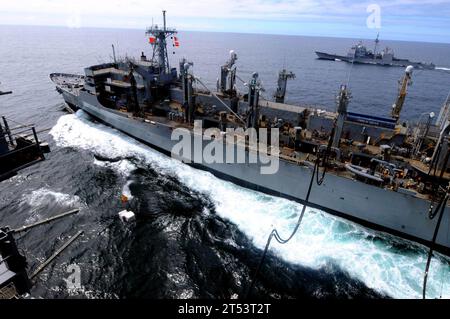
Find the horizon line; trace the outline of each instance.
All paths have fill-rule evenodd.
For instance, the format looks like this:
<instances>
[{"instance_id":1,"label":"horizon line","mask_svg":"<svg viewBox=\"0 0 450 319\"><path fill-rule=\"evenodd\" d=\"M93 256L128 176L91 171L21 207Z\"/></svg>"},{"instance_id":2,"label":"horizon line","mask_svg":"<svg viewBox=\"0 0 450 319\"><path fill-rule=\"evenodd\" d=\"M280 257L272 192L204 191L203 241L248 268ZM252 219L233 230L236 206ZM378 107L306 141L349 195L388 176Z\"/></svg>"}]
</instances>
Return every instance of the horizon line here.
<instances>
[{"instance_id":1,"label":"horizon line","mask_svg":"<svg viewBox=\"0 0 450 319\"><path fill-rule=\"evenodd\" d=\"M235 31L231 32L215 30L205 30L179 29L175 29L179 32L188 32L221 33L235 34L252 35L267 35L295 37L298 36L302 37L321 38L345 39L364 40L375 40L368 38L353 37L343 36L321 35L292 34L273 33L255 32L241 32ZM73 30L90 29L115 30L145 30L145 26L143 29L135 27L118 27L96 26L69 27L65 25L57 25L35 24L15 24L1 23L0 21L0 27L4 26L23 27L42 27L57 28ZM389 38L385 38L380 41L394 41L405 42L424 43L437 44L450 45L450 42L427 41L425 40L406 40Z\"/></svg>"}]
</instances>

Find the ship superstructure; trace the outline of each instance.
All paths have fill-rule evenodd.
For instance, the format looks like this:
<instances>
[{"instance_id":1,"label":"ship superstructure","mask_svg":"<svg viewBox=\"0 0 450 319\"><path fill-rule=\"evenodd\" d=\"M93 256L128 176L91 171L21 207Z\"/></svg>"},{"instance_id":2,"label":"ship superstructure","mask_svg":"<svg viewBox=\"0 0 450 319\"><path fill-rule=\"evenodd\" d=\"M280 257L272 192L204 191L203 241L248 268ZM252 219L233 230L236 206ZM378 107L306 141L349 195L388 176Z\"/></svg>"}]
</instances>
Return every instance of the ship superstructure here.
<instances>
[{"instance_id":1,"label":"ship superstructure","mask_svg":"<svg viewBox=\"0 0 450 319\"><path fill-rule=\"evenodd\" d=\"M217 153L222 161L203 161L195 158L195 154L186 152L180 155L180 159L196 167L207 170L218 176L249 188L298 201L304 203L311 174L319 156L321 165L320 172L326 171L325 182L314 184L308 205L365 225L426 244L434 242L442 252L450 252L450 239L441 230L434 241L433 234L440 225L437 221L435 210L443 204L445 208L441 225L450 228L449 209L445 201L449 179L448 146L449 114L447 102L436 125L429 121L411 127L400 122L402 108L405 104L408 84L413 74L411 66L406 69L390 118L350 112L351 94L347 86L341 85L337 95L336 113L309 107L282 103L286 92L286 80L295 76L287 70L281 70L275 102L262 98L263 89L257 71L245 82L247 92L239 93L236 88L238 54L231 50L229 60L221 67L216 93L208 88L192 71L192 63L185 59L180 62L179 71L169 67L165 38L175 35L175 30L166 28L165 23L163 29L151 28L149 34L158 40L150 40L154 54L149 61L143 53L140 60L117 61L85 68L85 75L52 74L51 77L70 109L81 109L98 119L168 155L172 155L178 141L172 139L172 134L177 128L191 133L192 143L198 142L202 150L213 147L222 151ZM269 136L257 135L258 142L265 147L254 150L248 139L237 134L239 128L243 130L266 128ZM273 174L261 174L262 169L273 156L279 160L279 169ZM227 161L227 154L237 154L242 149L245 155L243 162ZM197 140L199 134L210 128L218 130L211 138ZM275 145L269 137L279 131L279 139ZM259 154L257 162L249 160Z\"/></svg>"}]
</instances>

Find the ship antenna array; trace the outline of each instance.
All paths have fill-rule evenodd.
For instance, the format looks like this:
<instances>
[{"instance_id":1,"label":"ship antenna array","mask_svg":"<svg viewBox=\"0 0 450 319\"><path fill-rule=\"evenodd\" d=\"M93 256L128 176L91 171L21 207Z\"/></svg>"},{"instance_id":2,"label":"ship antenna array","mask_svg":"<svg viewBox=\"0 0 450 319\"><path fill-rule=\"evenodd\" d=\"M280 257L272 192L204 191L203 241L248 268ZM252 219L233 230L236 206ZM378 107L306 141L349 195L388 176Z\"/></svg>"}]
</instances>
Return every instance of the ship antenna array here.
<instances>
[{"instance_id":1,"label":"ship antenna array","mask_svg":"<svg viewBox=\"0 0 450 319\"><path fill-rule=\"evenodd\" d=\"M163 10L163 27L162 29L152 23L151 27L147 29L146 34L154 37L154 44L152 41L153 51L152 61L154 61L156 55L157 56L160 69L160 72L168 74L170 73L170 69L169 62L167 46L167 40L166 42L167 37L177 34L177 32L175 29L166 27L166 12L167 11Z\"/></svg>"},{"instance_id":2,"label":"ship antenna array","mask_svg":"<svg viewBox=\"0 0 450 319\"><path fill-rule=\"evenodd\" d=\"M316 153L316 158L308 189L301 213L300 214L297 222L291 234L287 239L283 239L276 228L273 229L270 234L266 243L266 245L261 258L251 282L246 293L247 300L254 286L255 282L264 262L273 238L280 244L287 244L295 235L300 227L304 217L315 178L316 178L316 183L320 186L323 182L325 177L328 158L331 150L335 128L334 125L324 154L322 159L320 153L320 148L321 147L317 146ZM322 160L323 169L321 177L319 177L319 169L321 161Z\"/></svg>"},{"instance_id":3,"label":"ship antenna array","mask_svg":"<svg viewBox=\"0 0 450 319\"><path fill-rule=\"evenodd\" d=\"M374 50L373 55L374 55L374 59L376 59L377 50L379 42L380 42L379 37L379 31L377 35L377 36L374 42L375 42Z\"/></svg>"}]
</instances>

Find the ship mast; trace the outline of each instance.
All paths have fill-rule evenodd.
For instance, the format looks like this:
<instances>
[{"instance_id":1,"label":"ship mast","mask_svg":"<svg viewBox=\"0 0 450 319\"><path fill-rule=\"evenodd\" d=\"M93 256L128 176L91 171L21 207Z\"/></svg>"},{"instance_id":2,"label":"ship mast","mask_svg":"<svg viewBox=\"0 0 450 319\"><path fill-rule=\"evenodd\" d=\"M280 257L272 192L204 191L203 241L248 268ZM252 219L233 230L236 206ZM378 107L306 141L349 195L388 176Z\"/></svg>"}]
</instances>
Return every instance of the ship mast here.
<instances>
[{"instance_id":1,"label":"ship mast","mask_svg":"<svg viewBox=\"0 0 450 319\"><path fill-rule=\"evenodd\" d=\"M379 42L380 42L379 39L379 33L378 33L376 38L374 42L375 42L374 53L373 51L374 57L375 60L376 58L377 50Z\"/></svg>"},{"instance_id":2,"label":"ship mast","mask_svg":"<svg viewBox=\"0 0 450 319\"><path fill-rule=\"evenodd\" d=\"M177 34L177 31L174 29L166 27L166 12L167 11L163 10L163 27L161 30L157 25L153 25L146 31L146 35L150 35L150 42L153 47L153 54L152 61L155 61L155 58L157 58L157 62L159 66L159 74L170 74L170 69L168 55L167 47L167 43L166 39L170 36Z\"/></svg>"}]
</instances>

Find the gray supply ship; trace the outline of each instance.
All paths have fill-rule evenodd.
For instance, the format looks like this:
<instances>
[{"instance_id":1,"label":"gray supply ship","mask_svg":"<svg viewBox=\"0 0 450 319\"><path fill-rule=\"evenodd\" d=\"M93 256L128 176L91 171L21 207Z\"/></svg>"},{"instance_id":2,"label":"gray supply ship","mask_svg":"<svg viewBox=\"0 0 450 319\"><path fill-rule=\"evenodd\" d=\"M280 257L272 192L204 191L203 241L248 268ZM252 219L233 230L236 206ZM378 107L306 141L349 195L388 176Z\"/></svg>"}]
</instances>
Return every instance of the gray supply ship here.
<instances>
[{"instance_id":1,"label":"gray supply ship","mask_svg":"<svg viewBox=\"0 0 450 319\"><path fill-rule=\"evenodd\" d=\"M218 161L207 161L196 158L196 152L183 152L178 156L186 163L211 172L219 177L249 188L304 203L313 171L318 162L320 174L325 176L323 183L313 183L308 205L375 229L384 231L434 247L445 253L450 253L450 239L447 235L450 225L450 210L447 204L449 155L450 99L445 104L435 124L431 113L428 121L411 127L400 124L399 119L413 72L413 67L407 67L390 117L378 117L347 111L351 95L345 84L341 86L337 96L337 112L329 112L308 107L285 104L286 82L295 75L284 69L280 72L275 102L263 99L261 85L256 72L245 85L248 91L244 93L238 92L235 81L239 79L236 66L237 54L231 50L230 58L221 68L216 92L211 91L192 72L191 63L184 59L180 62L179 71L169 65L167 42L171 40L178 41L175 30L167 28L164 14L164 26L155 25L147 30L153 50L152 58L148 59L142 52L140 59L128 59L87 67L83 76L57 73L49 75L71 110L81 109L97 119L168 155L172 154L180 141L170 138L177 129L188 133L193 145L200 147L200 151L215 148ZM266 136L258 135L259 143L267 147L255 149L248 139L240 132L250 129L266 128L268 132L279 132L279 145ZM261 174L262 170L274 158L279 159L279 168L275 174ZM208 141L202 137L202 132L211 128L217 129ZM236 161L236 155L243 151L246 157Z\"/></svg>"},{"instance_id":2,"label":"gray supply ship","mask_svg":"<svg viewBox=\"0 0 450 319\"><path fill-rule=\"evenodd\" d=\"M435 65L433 63L413 62L406 59L400 59L394 56L393 50L387 47L380 52L377 52L377 48L379 43L379 39L377 35L374 51L369 50L360 42L356 45L352 47L346 55L339 55L316 51L317 58L322 60L341 61L352 63L386 66L391 66L406 67L410 65L417 69L435 69Z\"/></svg>"}]
</instances>

